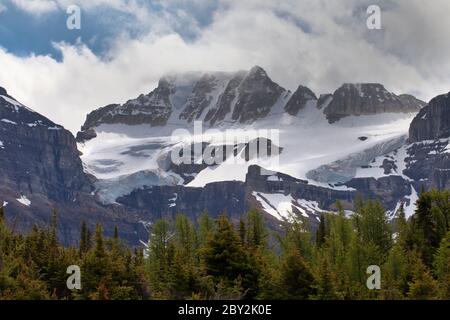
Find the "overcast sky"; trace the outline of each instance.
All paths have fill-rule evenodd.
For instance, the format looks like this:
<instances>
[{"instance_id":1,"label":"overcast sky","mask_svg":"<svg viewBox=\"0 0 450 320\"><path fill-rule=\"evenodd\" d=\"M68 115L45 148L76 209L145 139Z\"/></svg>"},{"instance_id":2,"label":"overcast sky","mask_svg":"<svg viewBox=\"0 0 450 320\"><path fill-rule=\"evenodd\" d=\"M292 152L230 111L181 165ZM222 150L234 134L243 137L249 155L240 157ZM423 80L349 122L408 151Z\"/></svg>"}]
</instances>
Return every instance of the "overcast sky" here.
<instances>
[{"instance_id":1,"label":"overcast sky","mask_svg":"<svg viewBox=\"0 0 450 320\"><path fill-rule=\"evenodd\" d=\"M339 1L321 0L116 0L0 0L0 85L20 101L75 133L84 121L86 114L93 109L112 103L120 103L152 90L160 76L168 72L178 72L194 70L218 70L231 71L250 68L255 65L261 65L277 83L293 91L300 84L308 86L318 94L332 92L344 82L379 82L395 93L411 93L427 101L436 95L450 91L450 0L420 0L343 0ZM81 30L67 30L66 25L66 9L71 3L81 6ZM368 30L366 26L367 7L373 3L381 7L382 30Z\"/></svg>"}]
</instances>

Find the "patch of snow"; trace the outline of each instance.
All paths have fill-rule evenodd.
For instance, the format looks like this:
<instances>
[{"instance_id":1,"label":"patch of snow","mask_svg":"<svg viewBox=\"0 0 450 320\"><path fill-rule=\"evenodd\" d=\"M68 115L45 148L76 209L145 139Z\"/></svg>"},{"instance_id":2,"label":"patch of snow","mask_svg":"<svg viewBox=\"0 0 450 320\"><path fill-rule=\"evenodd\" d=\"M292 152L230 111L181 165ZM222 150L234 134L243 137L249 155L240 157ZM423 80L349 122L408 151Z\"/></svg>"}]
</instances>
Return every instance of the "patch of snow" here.
<instances>
[{"instance_id":1,"label":"patch of snow","mask_svg":"<svg viewBox=\"0 0 450 320\"><path fill-rule=\"evenodd\" d=\"M24 195L20 196L22 197L16 199L18 202L24 205L29 207L31 205L31 201Z\"/></svg>"},{"instance_id":2,"label":"patch of snow","mask_svg":"<svg viewBox=\"0 0 450 320\"><path fill-rule=\"evenodd\" d=\"M0 149L4 149L5 147L4 148L4 144L0 139Z\"/></svg>"},{"instance_id":3,"label":"patch of snow","mask_svg":"<svg viewBox=\"0 0 450 320\"><path fill-rule=\"evenodd\" d=\"M2 207L6 207L8 204L8 202L4 201L3 200L3 204Z\"/></svg>"},{"instance_id":4,"label":"patch of snow","mask_svg":"<svg viewBox=\"0 0 450 320\"><path fill-rule=\"evenodd\" d=\"M270 214L276 218L282 221L288 220L292 219L292 203L293 199L290 195L286 196L283 194L269 194L265 193L253 192L252 195L260 202L262 206L264 211Z\"/></svg>"},{"instance_id":5,"label":"patch of snow","mask_svg":"<svg viewBox=\"0 0 450 320\"><path fill-rule=\"evenodd\" d=\"M270 214L276 218L282 221L288 221L293 219L293 213L295 208L302 216L308 218L310 214L314 214L318 212L324 212L326 211L321 209L316 201L312 201L303 199L294 199L291 194L285 195L282 193L269 193L253 192L252 194L256 199L262 206L264 211Z\"/></svg>"},{"instance_id":6,"label":"patch of snow","mask_svg":"<svg viewBox=\"0 0 450 320\"><path fill-rule=\"evenodd\" d=\"M405 205L404 209L405 211L405 217L407 218L411 217L414 213L416 208L416 202L418 199L418 194L414 187L412 185L411 188L411 194L405 198L409 199L409 203Z\"/></svg>"},{"instance_id":7,"label":"patch of snow","mask_svg":"<svg viewBox=\"0 0 450 320\"><path fill-rule=\"evenodd\" d=\"M8 119L1 119L0 121L2 121L2 122L14 125L17 125L17 123Z\"/></svg>"},{"instance_id":8,"label":"patch of snow","mask_svg":"<svg viewBox=\"0 0 450 320\"><path fill-rule=\"evenodd\" d=\"M178 194L176 193L174 193L174 197L167 200L169 200L169 207L175 207L176 205L176 201L178 197Z\"/></svg>"}]
</instances>

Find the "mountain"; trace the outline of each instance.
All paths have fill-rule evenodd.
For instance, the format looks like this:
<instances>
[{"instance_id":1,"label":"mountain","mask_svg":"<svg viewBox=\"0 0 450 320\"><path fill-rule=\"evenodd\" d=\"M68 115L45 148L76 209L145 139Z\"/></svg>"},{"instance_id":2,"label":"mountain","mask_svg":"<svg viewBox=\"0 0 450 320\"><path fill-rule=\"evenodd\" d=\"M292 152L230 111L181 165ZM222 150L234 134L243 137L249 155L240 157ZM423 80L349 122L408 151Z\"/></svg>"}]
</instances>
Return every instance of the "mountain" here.
<instances>
[{"instance_id":1,"label":"mountain","mask_svg":"<svg viewBox=\"0 0 450 320\"><path fill-rule=\"evenodd\" d=\"M117 204L137 210L147 216L152 212L158 216L173 215L180 210L193 215L206 209L214 215L225 210L240 214L252 206L260 207L268 216L277 221L286 220L289 212L308 215L314 225L317 221L317 215L325 210L333 210L335 200L343 201L347 210L352 210L352 202L357 193L369 198L378 198L393 214L403 201L409 213L413 211L417 187L415 181L405 173L408 168L406 150L409 126L416 114L426 103L408 95L397 95L388 91L380 84L344 84L332 94L317 95L307 87L300 84L295 92L290 92L272 81L262 68L256 66L248 71L230 72L202 72L170 75L162 78L152 92L124 103L106 106L90 113L77 136L86 172L96 177L94 182L96 194L105 205ZM180 148L188 163L174 163L172 156L180 153ZM210 159L228 148L233 152L223 152L221 163L208 163ZM256 166L274 174L260 176L250 173ZM264 142L273 148L272 153L263 155L259 152ZM256 140L258 152L252 154L249 150ZM195 128L194 121L201 121L201 128ZM278 156L277 164L270 162Z\"/></svg>"},{"instance_id":2,"label":"mountain","mask_svg":"<svg viewBox=\"0 0 450 320\"><path fill-rule=\"evenodd\" d=\"M420 181L425 188L429 188L446 189L450 188L450 103L450 98L448 93L436 97L430 101L428 105L419 112L412 122L409 131L409 140L410 144L407 149L410 157L406 172L410 176L416 181Z\"/></svg>"},{"instance_id":3,"label":"mountain","mask_svg":"<svg viewBox=\"0 0 450 320\"><path fill-rule=\"evenodd\" d=\"M428 105L419 112L412 122L409 131L409 142L417 142L427 140L434 140L442 138L448 138L450 135L450 93L438 96L431 100Z\"/></svg>"},{"instance_id":4,"label":"mountain","mask_svg":"<svg viewBox=\"0 0 450 320\"><path fill-rule=\"evenodd\" d=\"M249 123L267 116L275 103L289 92L271 80L262 68L256 66L247 72L241 71L233 73L217 72L206 73L194 72L184 74L167 76L162 78L155 89L147 95L142 95L123 104L112 104L98 109L88 114L85 122L77 136L78 141L84 141L94 136L92 129L102 124L121 124L134 125L145 124L153 127L164 126L170 124L174 125L189 124L196 120L202 120L205 124L216 125L225 122Z\"/></svg>"},{"instance_id":5,"label":"mountain","mask_svg":"<svg viewBox=\"0 0 450 320\"><path fill-rule=\"evenodd\" d=\"M374 83L352 84L346 84L343 85L333 93L331 101L329 101L324 109L324 112L331 124L345 117L353 115L369 115L383 113L404 113L417 112L426 104L410 95L402 95L398 96L386 90L383 85Z\"/></svg>"},{"instance_id":6,"label":"mountain","mask_svg":"<svg viewBox=\"0 0 450 320\"><path fill-rule=\"evenodd\" d=\"M79 224L85 219L91 225L100 221L110 234L116 224L130 243L136 244L147 237L146 228L158 217L173 217L181 211L194 219L205 209L214 217L226 210L236 222L249 208L256 207L263 211L271 228L275 230L296 215L306 217L315 227L322 212L336 210L337 199L350 214L356 196L380 200L392 216L403 202L408 217L414 210L418 192L421 188L449 188L450 164L447 153L450 134L448 95L438 96L428 104L409 95L395 95L380 84L344 84L332 94L317 95L302 84L293 93L275 83L262 68L256 66L247 71L229 72L194 72L168 75L162 78L154 90L122 104L112 104L90 112L76 139L65 129L22 105L4 91L0 89L0 143L2 188L0 192L0 200L7 202L7 211L11 219L20 220L20 229L28 229L35 223L46 223L52 207L56 207L61 214L60 235L67 244L77 241Z\"/></svg>"},{"instance_id":7,"label":"mountain","mask_svg":"<svg viewBox=\"0 0 450 320\"><path fill-rule=\"evenodd\" d=\"M67 244L76 242L79 238L79 228L83 219L92 226L97 222L103 222L108 233L112 234L115 223L121 224L124 237L133 242L139 241L134 233L139 227L139 223L126 215L122 209L103 207L90 193L95 190L91 180L96 178L87 175L84 171L75 140L71 133L50 120L28 108L9 95L5 89L0 86L0 204L6 208L7 217L16 230L23 231L29 230L35 225L46 225L49 221L53 209L57 209L60 226L59 231L60 240Z\"/></svg>"}]
</instances>

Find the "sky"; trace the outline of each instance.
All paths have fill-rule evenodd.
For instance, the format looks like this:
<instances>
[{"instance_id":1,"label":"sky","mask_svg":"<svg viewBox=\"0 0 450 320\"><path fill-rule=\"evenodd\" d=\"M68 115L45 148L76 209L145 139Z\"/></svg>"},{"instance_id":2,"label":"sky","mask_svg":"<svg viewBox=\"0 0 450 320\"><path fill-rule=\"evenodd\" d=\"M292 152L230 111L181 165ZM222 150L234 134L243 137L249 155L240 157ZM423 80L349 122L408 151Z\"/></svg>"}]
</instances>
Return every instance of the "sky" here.
<instances>
[{"instance_id":1,"label":"sky","mask_svg":"<svg viewBox=\"0 0 450 320\"><path fill-rule=\"evenodd\" d=\"M450 30L450 0L425 1L421 0L285 0L281 1L269 0L0 0L0 85L21 102L75 133L84 121L86 114L95 109L111 103L122 103L143 93L149 93L157 84L158 79L166 73L193 71L227 71L246 70L255 65L263 67L272 79L287 89L294 90L301 84L309 87L317 94L333 92L344 82L378 82L394 93L409 93L427 101L437 95L450 91L450 42L447 37ZM67 9L71 5L78 5L81 11L81 30L69 30L66 25ZM381 10L381 30L369 30L365 22L370 15L366 11L370 5L378 5Z\"/></svg>"}]
</instances>

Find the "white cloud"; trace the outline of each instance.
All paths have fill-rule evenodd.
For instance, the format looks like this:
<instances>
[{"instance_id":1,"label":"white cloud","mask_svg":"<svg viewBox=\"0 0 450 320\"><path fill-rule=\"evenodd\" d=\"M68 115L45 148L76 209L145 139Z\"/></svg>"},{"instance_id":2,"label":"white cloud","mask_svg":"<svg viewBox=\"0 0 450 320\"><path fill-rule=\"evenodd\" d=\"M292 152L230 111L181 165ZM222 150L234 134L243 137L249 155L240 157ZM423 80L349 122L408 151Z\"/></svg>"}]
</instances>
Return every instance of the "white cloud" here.
<instances>
[{"instance_id":1,"label":"white cloud","mask_svg":"<svg viewBox=\"0 0 450 320\"><path fill-rule=\"evenodd\" d=\"M0 83L15 97L44 115L76 132L89 111L110 103L121 102L152 90L160 76L167 72L197 70L226 70L247 69L257 64L265 68L273 79L293 91L300 84L307 85L318 94L332 91L344 82L380 82L395 93L414 93L425 100L450 90L450 43L446 41L450 23L446 16L450 9L450 1L438 0L428 3L419 0L397 3L390 1L361 0L337 1L319 0L278 2L267 0L224 0L214 14L212 23L203 29L198 26L188 10L157 13L144 9L138 1L96 0L92 2L112 5L134 13L139 24L149 23L150 32L136 40L122 34L117 38L106 59L99 58L82 45L72 46L59 44L63 54L62 63L45 56L18 57L0 49ZM366 29L366 7L379 2L382 9L383 31L370 31ZM193 30L198 36L195 40L186 41L170 30L184 28ZM204 0L190 0L200 8ZM165 5L180 3L175 0L169 0ZM59 6L66 0L58 0Z\"/></svg>"},{"instance_id":2,"label":"white cloud","mask_svg":"<svg viewBox=\"0 0 450 320\"><path fill-rule=\"evenodd\" d=\"M12 3L17 7L31 14L35 15L39 15L47 13L54 11L58 9L57 2L53 0L11 0Z\"/></svg>"}]
</instances>

